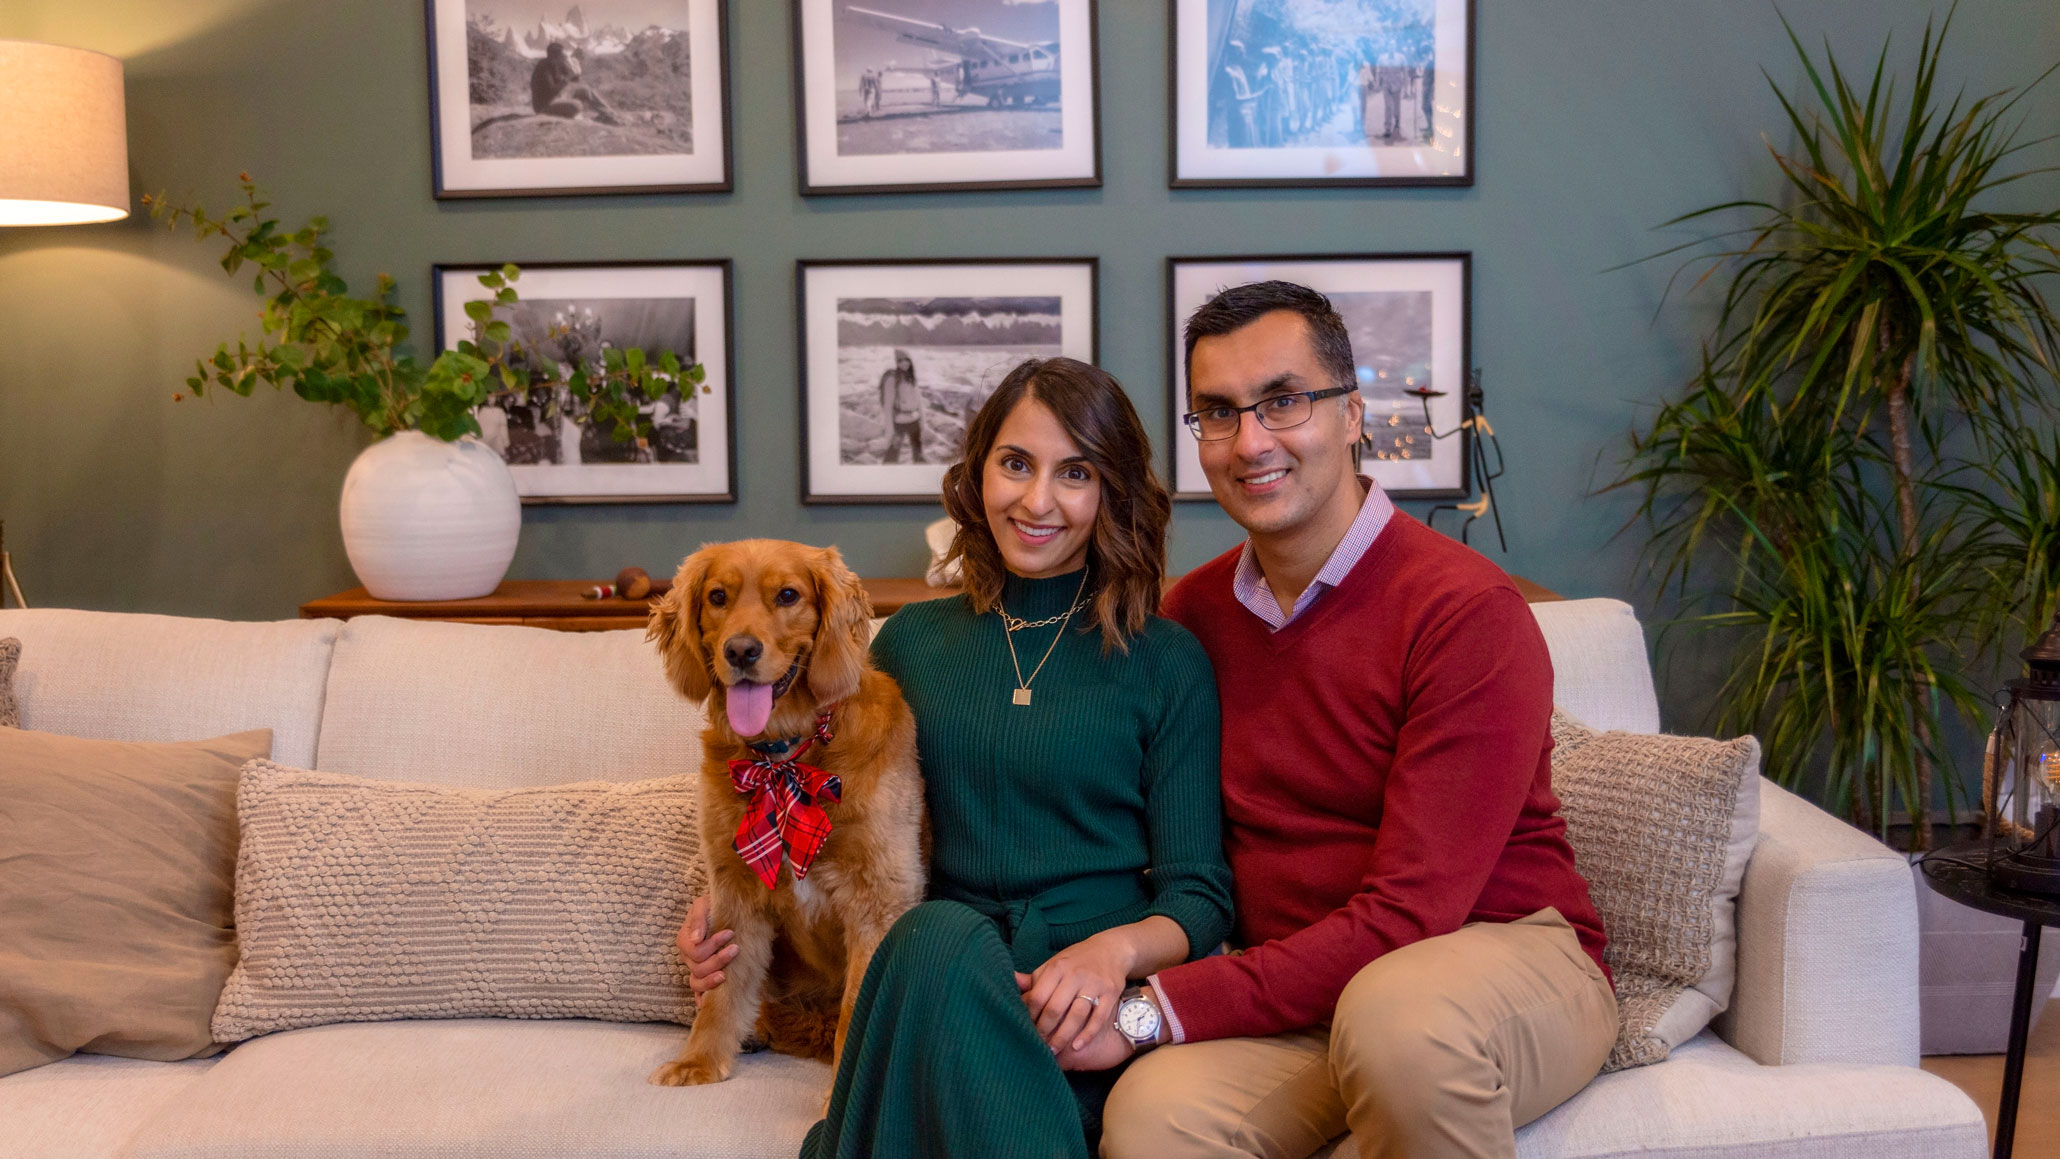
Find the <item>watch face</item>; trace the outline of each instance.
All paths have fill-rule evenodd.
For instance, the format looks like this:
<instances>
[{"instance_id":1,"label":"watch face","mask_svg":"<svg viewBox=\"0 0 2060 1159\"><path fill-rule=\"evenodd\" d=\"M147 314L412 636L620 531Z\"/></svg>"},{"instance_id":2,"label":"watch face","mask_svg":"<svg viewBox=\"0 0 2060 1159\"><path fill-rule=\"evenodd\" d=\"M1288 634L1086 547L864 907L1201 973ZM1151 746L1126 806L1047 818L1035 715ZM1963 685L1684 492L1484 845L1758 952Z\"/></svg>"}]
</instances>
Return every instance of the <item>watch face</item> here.
<instances>
[{"instance_id":1,"label":"watch face","mask_svg":"<svg viewBox=\"0 0 2060 1159\"><path fill-rule=\"evenodd\" d=\"M1119 1030L1134 1041L1142 1041L1157 1037L1159 1026L1159 1012L1149 1000L1139 997L1123 1002L1117 1012L1116 1023Z\"/></svg>"}]
</instances>

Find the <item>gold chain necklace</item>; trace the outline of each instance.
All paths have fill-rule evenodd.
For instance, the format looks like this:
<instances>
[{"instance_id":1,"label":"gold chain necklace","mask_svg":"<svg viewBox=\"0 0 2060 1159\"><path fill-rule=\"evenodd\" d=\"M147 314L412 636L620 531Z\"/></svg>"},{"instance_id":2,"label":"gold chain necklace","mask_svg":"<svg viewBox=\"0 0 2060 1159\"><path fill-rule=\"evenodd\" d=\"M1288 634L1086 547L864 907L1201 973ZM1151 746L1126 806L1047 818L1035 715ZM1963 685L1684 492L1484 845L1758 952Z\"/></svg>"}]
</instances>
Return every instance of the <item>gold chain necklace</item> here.
<instances>
[{"instance_id":1,"label":"gold chain necklace","mask_svg":"<svg viewBox=\"0 0 2060 1159\"><path fill-rule=\"evenodd\" d=\"M1013 691L1012 704L1016 706L1029 706L1032 701L1031 684L1048 661L1072 616L1082 605L1081 599L1088 576L1087 569L1083 569L1083 574L1073 602L1063 614L1039 621L1029 622L1009 615L1003 607L996 606L1002 621L1018 685ZM1027 680L1022 676L1019 659L1013 645L1013 633L1021 629L1047 626L1057 622L1060 626L1051 643Z\"/></svg>"}]
</instances>

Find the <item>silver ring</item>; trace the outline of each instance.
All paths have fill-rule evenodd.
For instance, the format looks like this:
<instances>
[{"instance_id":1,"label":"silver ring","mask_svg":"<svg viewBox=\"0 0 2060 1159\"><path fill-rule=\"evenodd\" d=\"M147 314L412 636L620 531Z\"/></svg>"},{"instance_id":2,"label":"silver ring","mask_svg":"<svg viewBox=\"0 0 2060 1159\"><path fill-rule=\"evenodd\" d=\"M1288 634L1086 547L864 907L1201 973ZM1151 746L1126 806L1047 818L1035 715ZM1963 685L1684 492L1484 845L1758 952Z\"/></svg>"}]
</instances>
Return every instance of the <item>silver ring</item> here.
<instances>
[{"instance_id":1,"label":"silver ring","mask_svg":"<svg viewBox=\"0 0 2060 1159\"><path fill-rule=\"evenodd\" d=\"M1097 996L1082 993L1075 996L1075 1000L1085 999L1093 1006L1098 1007L1101 999Z\"/></svg>"}]
</instances>

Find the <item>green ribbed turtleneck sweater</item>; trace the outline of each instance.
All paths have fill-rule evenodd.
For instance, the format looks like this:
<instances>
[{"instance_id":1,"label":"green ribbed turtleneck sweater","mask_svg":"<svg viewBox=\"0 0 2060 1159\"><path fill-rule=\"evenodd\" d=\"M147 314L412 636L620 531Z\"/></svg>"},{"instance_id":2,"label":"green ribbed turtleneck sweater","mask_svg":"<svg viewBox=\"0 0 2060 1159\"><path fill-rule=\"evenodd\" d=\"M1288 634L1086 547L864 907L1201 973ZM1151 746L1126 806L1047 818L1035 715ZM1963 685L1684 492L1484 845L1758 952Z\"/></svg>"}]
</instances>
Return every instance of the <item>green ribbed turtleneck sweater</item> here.
<instances>
[{"instance_id":1,"label":"green ribbed turtleneck sweater","mask_svg":"<svg viewBox=\"0 0 2060 1159\"><path fill-rule=\"evenodd\" d=\"M930 896L967 903L998 922L1020 970L1032 970L1054 951L1101 930L1161 913L1188 933L1191 957L1201 957L1228 935L1233 917L1229 874L1222 852L1218 697L1209 660L1194 636L1172 621L1154 616L1126 652L1106 651L1085 610L1075 615L1032 683L1032 704L1012 703L1017 680L1001 618L992 612L975 616L965 596L908 604L885 623L872 645L876 664L897 680L914 714L934 842ZM1008 578L1001 603L1009 613L1031 622L1065 612L1080 587L1081 571L1045 579ZM1061 629L1056 626L1017 631L1014 648L1026 679Z\"/></svg>"}]
</instances>

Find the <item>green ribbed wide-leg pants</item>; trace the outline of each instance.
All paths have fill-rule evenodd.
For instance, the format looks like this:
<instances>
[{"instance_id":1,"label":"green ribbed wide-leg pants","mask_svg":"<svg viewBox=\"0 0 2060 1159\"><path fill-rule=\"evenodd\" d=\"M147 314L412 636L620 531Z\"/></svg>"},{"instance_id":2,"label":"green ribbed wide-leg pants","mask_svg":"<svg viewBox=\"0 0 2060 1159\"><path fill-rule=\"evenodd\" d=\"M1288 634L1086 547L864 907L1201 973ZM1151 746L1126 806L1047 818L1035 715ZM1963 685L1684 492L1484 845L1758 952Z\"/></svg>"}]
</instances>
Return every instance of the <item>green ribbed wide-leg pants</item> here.
<instances>
[{"instance_id":1,"label":"green ribbed wide-leg pants","mask_svg":"<svg viewBox=\"0 0 2060 1159\"><path fill-rule=\"evenodd\" d=\"M802 1159L885 1159L889 1157L1029 1159L1088 1159L1090 1133L1099 1136L1100 1111L1118 1071L1082 1074L1061 1071L1032 1023L1016 985L1010 952L995 922L959 903L931 900L902 917L882 941L861 986L825 1120L813 1126L802 1146Z\"/></svg>"}]
</instances>

